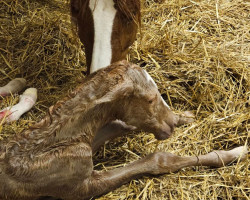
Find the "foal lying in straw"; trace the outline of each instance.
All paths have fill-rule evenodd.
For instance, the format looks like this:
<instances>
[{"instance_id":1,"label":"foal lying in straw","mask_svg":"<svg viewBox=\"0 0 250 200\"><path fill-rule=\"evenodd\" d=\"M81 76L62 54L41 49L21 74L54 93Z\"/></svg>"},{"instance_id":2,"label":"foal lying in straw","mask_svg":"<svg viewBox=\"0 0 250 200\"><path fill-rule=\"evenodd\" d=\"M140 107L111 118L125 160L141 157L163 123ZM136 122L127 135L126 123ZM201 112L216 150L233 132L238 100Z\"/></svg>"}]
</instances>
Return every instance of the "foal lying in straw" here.
<instances>
[{"instance_id":1,"label":"foal lying in straw","mask_svg":"<svg viewBox=\"0 0 250 200\"><path fill-rule=\"evenodd\" d=\"M165 104L155 84L146 71L135 65L122 61L100 70L86 78L83 84L76 89L65 99L59 102L49 109L49 113L41 122L17 135L0 142L0 199L35 199L41 196L50 196L64 199L81 200L106 193L137 177L147 174L162 174L176 171L184 167L193 166L209 166L220 167L237 160L246 159L247 147L242 146L229 151L216 151L196 157L182 157L166 152L157 152L126 166L108 171L97 171L93 170L92 156L94 151L107 140L119 136L125 132L119 129L119 124L113 124L114 120L118 119L141 130L152 132L156 138L161 140L166 139L171 135L175 126L193 121L192 116L188 111L181 115L174 114Z\"/></svg>"}]
</instances>

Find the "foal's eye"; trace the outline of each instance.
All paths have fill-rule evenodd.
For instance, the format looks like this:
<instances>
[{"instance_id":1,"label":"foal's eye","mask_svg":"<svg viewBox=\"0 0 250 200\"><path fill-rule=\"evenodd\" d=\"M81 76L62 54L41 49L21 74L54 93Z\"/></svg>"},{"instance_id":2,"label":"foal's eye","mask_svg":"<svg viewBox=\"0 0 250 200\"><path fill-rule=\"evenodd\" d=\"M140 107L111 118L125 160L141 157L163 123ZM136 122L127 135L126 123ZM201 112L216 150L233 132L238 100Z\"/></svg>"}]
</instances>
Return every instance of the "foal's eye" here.
<instances>
[{"instance_id":1,"label":"foal's eye","mask_svg":"<svg viewBox=\"0 0 250 200\"><path fill-rule=\"evenodd\" d=\"M148 99L148 103L151 104L156 100L157 96L156 94L155 96Z\"/></svg>"},{"instance_id":2,"label":"foal's eye","mask_svg":"<svg viewBox=\"0 0 250 200\"><path fill-rule=\"evenodd\" d=\"M152 104L154 100L155 99L152 99L147 102L150 104Z\"/></svg>"}]
</instances>

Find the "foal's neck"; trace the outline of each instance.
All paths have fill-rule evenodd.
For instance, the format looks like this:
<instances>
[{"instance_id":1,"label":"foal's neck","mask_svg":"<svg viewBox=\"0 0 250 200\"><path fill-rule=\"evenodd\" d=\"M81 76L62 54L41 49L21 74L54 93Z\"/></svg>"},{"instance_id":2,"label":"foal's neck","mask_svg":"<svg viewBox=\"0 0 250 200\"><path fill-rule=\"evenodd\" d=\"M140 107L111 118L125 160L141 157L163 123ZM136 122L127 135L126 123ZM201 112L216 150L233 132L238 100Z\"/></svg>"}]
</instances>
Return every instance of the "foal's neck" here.
<instances>
[{"instance_id":1,"label":"foal's neck","mask_svg":"<svg viewBox=\"0 0 250 200\"><path fill-rule=\"evenodd\" d=\"M59 141L68 140L74 140L81 141L87 143L91 145L93 141L93 139L98 130L104 126L106 124L118 118L119 118L115 111L114 110L112 105L115 105L115 102L104 103L100 103L98 102L96 103L90 103L85 110L83 110L74 114L70 117L67 119L67 123L63 126L59 133L55 138L56 142L58 139Z\"/></svg>"}]
</instances>

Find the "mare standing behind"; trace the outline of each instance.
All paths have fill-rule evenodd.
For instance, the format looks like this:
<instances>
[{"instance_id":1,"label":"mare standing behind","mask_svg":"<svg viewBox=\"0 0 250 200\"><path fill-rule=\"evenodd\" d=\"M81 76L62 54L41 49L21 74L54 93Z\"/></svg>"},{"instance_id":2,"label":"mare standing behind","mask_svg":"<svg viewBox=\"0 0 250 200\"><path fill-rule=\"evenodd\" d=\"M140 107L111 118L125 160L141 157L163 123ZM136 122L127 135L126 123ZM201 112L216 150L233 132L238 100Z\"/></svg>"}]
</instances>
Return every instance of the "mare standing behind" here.
<instances>
[{"instance_id":1,"label":"mare standing behind","mask_svg":"<svg viewBox=\"0 0 250 200\"><path fill-rule=\"evenodd\" d=\"M125 59L129 48L135 40L138 27L140 23L140 0L71 0L70 4L73 21L77 24L79 36L85 47L85 51L87 64L87 74L91 73L114 62ZM25 92L20 99L20 101L17 105L3 109L0 113L0 124L3 119L8 122L18 120L20 116L32 108L36 101L37 97L37 93L36 89L32 89ZM21 84L21 88L17 87L21 80L14 80L4 87L0 88L0 96L3 96L18 92L24 88L25 84Z\"/></svg>"},{"instance_id":2,"label":"mare standing behind","mask_svg":"<svg viewBox=\"0 0 250 200\"><path fill-rule=\"evenodd\" d=\"M128 52L128 48L132 45L136 38L137 29L140 24L140 0L71 0L71 8L72 18L78 28L78 34L85 47L86 58L87 62L87 72L88 74L117 61L125 59Z\"/></svg>"}]
</instances>

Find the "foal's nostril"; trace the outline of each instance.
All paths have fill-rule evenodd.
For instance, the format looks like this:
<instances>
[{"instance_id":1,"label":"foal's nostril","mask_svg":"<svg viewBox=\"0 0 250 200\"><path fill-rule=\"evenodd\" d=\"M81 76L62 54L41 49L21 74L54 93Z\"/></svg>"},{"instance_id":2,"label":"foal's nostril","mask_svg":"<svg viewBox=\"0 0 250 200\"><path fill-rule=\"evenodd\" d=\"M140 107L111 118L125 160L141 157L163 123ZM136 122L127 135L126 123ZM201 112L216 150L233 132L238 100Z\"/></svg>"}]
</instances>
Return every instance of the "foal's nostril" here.
<instances>
[{"instance_id":1,"label":"foal's nostril","mask_svg":"<svg viewBox=\"0 0 250 200\"><path fill-rule=\"evenodd\" d=\"M179 117L176 115L172 113L173 114L170 114L167 118L165 122L170 126L171 130L171 132L173 132L175 127L178 125Z\"/></svg>"},{"instance_id":2,"label":"foal's nostril","mask_svg":"<svg viewBox=\"0 0 250 200\"><path fill-rule=\"evenodd\" d=\"M155 134L155 138L158 140L164 140L170 137L171 134L167 133L169 132L162 131L164 132L161 132L157 134Z\"/></svg>"}]
</instances>

